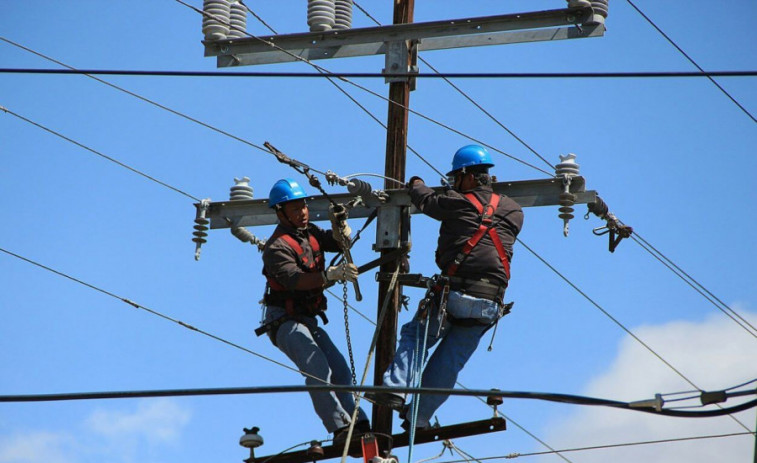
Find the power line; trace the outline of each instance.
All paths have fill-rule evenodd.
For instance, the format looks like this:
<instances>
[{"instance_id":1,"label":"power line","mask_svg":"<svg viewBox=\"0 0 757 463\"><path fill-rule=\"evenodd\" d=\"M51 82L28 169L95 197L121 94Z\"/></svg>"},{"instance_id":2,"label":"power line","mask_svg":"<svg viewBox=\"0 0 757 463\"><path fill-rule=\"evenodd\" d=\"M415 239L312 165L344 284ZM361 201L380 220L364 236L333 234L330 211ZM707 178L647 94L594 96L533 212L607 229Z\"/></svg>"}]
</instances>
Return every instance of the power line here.
<instances>
[{"instance_id":1,"label":"power line","mask_svg":"<svg viewBox=\"0 0 757 463\"><path fill-rule=\"evenodd\" d=\"M0 110L17 117L17 118L35 126L78 146L122 167L162 186L172 190L196 201L200 201L200 199L179 189L157 179L115 159L57 132L29 119L14 112L0 105Z\"/></svg>"},{"instance_id":2,"label":"power line","mask_svg":"<svg viewBox=\"0 0 757 463\"><path fill-rule=\"evenodd\" d=\"M757 407L757 398L726 408L715 410L685 411L678 409L657 409L653 406L639 405L634 402L627 402L568 394L536 392L496 390L467 390L443 388L348 385L330 384L320 381L326 384L304 385L229 387L157 390L138 390L68 393L0 395L0 403L41 402L88 400L199 396L275 394L322 391L333 392L387 392L405 394L413 393L435 395L439 394L472 397L485 397L494 394L499 397L511 399L535 400L574 405L606 407L623 410L640 412L663 416L694 418L710 418L739 412ZM735 393L720 391L726 397L749 395L757 395L757 389Z\"/></svg>"},{"instance_id":3,"label":"power line","mask_svg":"<svg viewBox=\"0 0 757 463\"><path fill-rule=\"evenodd\" d=\"M516 161L551 176L553 174L546 171L499 149L476 138L453 128L445 124L386 97L368 88L358 84L346 78L340 77L334 77L378 98L388 103L396 106L445 129L480 144ZM309 60L284 49L273 42L267 41L260 37L251 34L221 19L216 16L201 10L181 0L174 0L178 3L181 4L205 17L211 18L237 30L252 38L294 58L297 61L303 62L311 66L319 72L333 76L332 72L314 63Z\"/></svg>"},{"instance_id":4,"label":"power line","mask_svg":"<svg viewBox=\"0 0 757 463\"><path fill-rule=\"evenodd\" d=\"M741 432L739 433L733 433L714 435L685 437L646 441L625 443L600 445L575 448L563 449L555 451L549 451L526 453L512 453L507 455L486 457L477 459L483 461L490 460L509 459L513 459L521 457L535 456L551 454L558 452L574 452L634 446L678 442L741 436L750 435L754 435L754 432ZM462 463L468 460L447 460L439 463Z\"/></svg>"},{"instance_id":5,"label":"power line","mask_svg":"<svg viewBox=\"0 0 757 463\"><path fill-rule=\"evenodd\" d=\"M635 231L630 237L641 247L697 292L719 310L731 319L748 333L757 339L757 328L742 316L718 298L711 292L648 242Z\"/></svg>"},{"instance_id":6,"label":"power line","mask_svg":"<svg viewBox=\"0 0 757 463\"><path fill-rule=\"evenodd\" d=\"M661 361L686 382L698 390L702 390L698 386L666 360L659 354L609 313L566 277L537 253L523 242L519 237L515 239L543 263L558 276L587 300L635 340ZM735 421L745 429L748 430L750 429L735 417L729 417Z\"/></svg>"},{"instance_id":7,"label":"power line","mask_svg":"<svg viewBox=\"0 0 757 463\"><path fill-rule=\"evenodd\" d=\"M327 384L328 383L319 378L312 376L307 373L294 368L251 350L242 346L200 329L192 325L163 314L147 307L86 282L27 258L0 247L0 251L31 264L77 283L126 303L135 308L140 309L181 326L248 353L295 372L312 378Z\"/></svg>"},{"instance_id":8,"label":"power line","mask_svg":"<svg viewBox=\"0 0 757 463\"><path fill-rule=\"evenodd\" d=\"M630 5L655 29L672 45L691 63L704 74L706 74L702 67L697 64L693 59L666 34L645 14L636 6L632 0L626 0ZM753 122L757 123L757 119L720 85L709 75L706 76L726 97L727 97L743 111L747 116L751 118Z\"/></svg>"},{"instance_id":9,"label":"power line","mask_svg":"<svg viewBox=\"0 0 757 463\"><path fill-rule=\"evenodd\" d=\"M31 68L0 68L0 73L7 74L71 75L106 75L152 77L217 77L224 78L235 77L264 78L268 77L279 78L363 78L381 79L398 77L403 78L419 78L440 79L457 78L494 79L569 78L677 78L700 77L757 77L757 71L720 71L698 72L674 71L626 72L563 72L559 73L537 72L508 73L474 72L457 73L436 71L432 73L392 73L370 72L317 72L249 71L187 71L141 70L87 69L53 69ZM420 60L431 67L429 63L422 59Z\"/></svg>"}]
</instances>

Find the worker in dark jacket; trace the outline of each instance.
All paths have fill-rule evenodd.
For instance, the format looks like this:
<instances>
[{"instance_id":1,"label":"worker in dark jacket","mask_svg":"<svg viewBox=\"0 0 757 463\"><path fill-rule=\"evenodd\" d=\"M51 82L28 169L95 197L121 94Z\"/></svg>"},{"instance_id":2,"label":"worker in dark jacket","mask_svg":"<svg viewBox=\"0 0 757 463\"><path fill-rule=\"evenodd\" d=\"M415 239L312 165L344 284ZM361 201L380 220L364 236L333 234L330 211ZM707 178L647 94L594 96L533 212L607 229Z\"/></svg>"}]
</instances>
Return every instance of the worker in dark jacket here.
<instances>
[{"instance_id":1,"label":"worker in dark jacket","mask_svg":"<svg viewBox=\"0 0 757 463\"><path fill-rule=\"evenodd\" d=\"M263 273L267 280L263 326L257 330L258 334L267 332L273 343L294 362L305 378L307 385L352 385L351 372L344 358L322 328L318 326L317 316L325 323L326 298L323 293L324 288L337 280L354 282L358 275L356 265L345 263L325 269L323 253L340 251L338 239L349 236L350 230L345 221L341 230L326 231L310 223L305 190L293 179L282 179L275 183L269 194L269 207L274 208L280 223L263 249ZM348 392L312 391L310 395L316 412L329 433L334 433L334 444L344 443L355 407L354 396ZM370 431L368 419L362 408L358 413L354 436Z\"/></svg>"},{"instance_id":2,"label":"worker in dark jacket","mask_svg":"<svg viewBox=\"0 0 757 463\"><path fill-rule=\"evenodd\" d=\"M420 363L426 358L428 349L439 343L422 372L420 386L432 388L453 388L460 372L477 347L481 338L505 313L503 298L510 276L510 264L515 240L522 227L524 217L521 207L512 199L493 193L488 169L493 166L490 154L481 146L469 145L461 148L455 153L448 179L451 189L438 194L417 177L413 177L407 182L412 203L423 213L441 222L435 260L442 273L432 303L420 308L415 317L402 327L399 345L392 363L382 377L384 386L411 387L417 384ZM449 396L425 394L421 396L417 405L416 428L427 428L433 414ZM407 430L410 425L412 407L404 405L405 395L389 393L367 393L368 398L399 411L405 420L402 425ZM426 350L419 355L416 349L422 349L424 333Z\"/></svg>"}]
</instances>

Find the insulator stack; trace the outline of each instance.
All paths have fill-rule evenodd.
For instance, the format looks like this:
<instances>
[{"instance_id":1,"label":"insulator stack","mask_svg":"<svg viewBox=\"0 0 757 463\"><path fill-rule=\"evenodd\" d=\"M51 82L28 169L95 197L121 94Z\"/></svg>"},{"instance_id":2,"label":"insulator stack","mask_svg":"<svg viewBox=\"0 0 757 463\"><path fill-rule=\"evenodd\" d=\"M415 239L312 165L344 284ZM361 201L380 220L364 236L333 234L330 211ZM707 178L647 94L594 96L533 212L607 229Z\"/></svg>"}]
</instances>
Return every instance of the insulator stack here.
<instances>
[{"instance_id":1,"label":"insulator stack","mask_svg":"<svg viewBox=\"0 0 757 463\"><path fill-rule=\"evenodd\" d=\"M352 25L352 10L353 4L352 0L335 0L335 22L334 29L350 29Z\"/></svg>"},{"instance_id":2,"label":"insulator stack","mask_svg":"<svg viewBox=\"0 0 757 463\"><path fill-rule=\"evenodd\" d=\"M203 14L202 30L206 40L221 40L226 39L230 31L229 27L230 19L230 5L228 0L204 0L203 5Z\"/></svg>"},{"instance_id":3,"label":"insulator stack","mask_svg":"<svg viewBox=\"0 0 757 463\"><path fill-rule=\"evenodd\" d=\"M195 260L200 260L201 245L206 242L207 233L209 221L206 217L206 213L210 203L210 199L203 199L197 207L197 213L195 221L194 229L192 241L196 243Z\"/></svg>"},{"instance_id":4,"label":"insulator stack","mask_svg":"<svg viewBox=\"0 0 757 463\"><path fill-rule=\"evenodd\" d=\"M351 194L357 196L366 197L370 195L372 191L372 188L370 184L364 181L354 178L347 184L348 190Z\"/></svg>"},{"instance_id":5,"label":"insulator stack","mask_svg":"<svg viewBox=\"0 0 757 463\"><path fill-rule=\"evenodd\" d=\"M250 200L254 199L253 194L253 188L249 185L250 179L247 177L243 177L242 179L234 178L235 185L230 188L230 200L234 201L239 200Z\"/></svg>"},{"instance_id":6,"label":"insulator stack","mask_svg":"<svg viewBox=\"0 0 757 463\"><path fill-rule=\"evenodd\" d=\"M571 153L564 156L560 156L561 163L558 164L555 169L556 177L562 179L563 185L563 191L559 196L559 203L560 205L558 217L564 221L563 233L567 238L569 231L569 222L574 216L573 214L574 210L573 206L576 200L576 195L570 193L570 186L572 178L579 175L579 166L575 161L576 156Z\"/></svg>"},{"instance_id":7,"label":"insulator stack","mask_svg":"<svg viewBox=\"0 0 757 463\"><path fill-rule=\"evenodd\" d=\"M311 32L329 31L335 26L335 5L334 0L308 0L307 19L307 23Z\"/></svg>"},{"instance_id":8,"label":"insulator stack","mask_svg":"<svg viewBox=\"0 0 757 463\"><path fill-rule=\"evenodd\" d=\"M609 12L609 0L592 0L591 5L594 11L593 20L586 24L604 24Z\"/></svg>"},{"instance_id":9,"label":"insulator stack","mask_svg":"<svg viewBox=\"0 0 757 463\"><path fill-rule=\"evenodd\" d=\"M240 0L231 0L230 5L230 30L227 38L231 39L247 37L247 10Z\"/></svg>"}]
</instances>

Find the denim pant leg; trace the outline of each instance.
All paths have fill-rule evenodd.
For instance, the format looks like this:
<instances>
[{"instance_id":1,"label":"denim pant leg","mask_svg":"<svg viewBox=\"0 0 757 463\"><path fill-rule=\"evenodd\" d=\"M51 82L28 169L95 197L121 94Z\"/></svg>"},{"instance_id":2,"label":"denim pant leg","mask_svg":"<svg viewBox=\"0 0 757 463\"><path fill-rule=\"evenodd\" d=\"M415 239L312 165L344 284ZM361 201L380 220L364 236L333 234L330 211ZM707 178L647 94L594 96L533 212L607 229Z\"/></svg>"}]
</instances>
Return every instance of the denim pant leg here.
<instances>
[{"instance_id":1,"label":"denim pant leg","mask_svg":"<svg viewBox=\"0 0 757 463\"><path fill-rule=\"evenodd\" d=\"M352 373L344 357L331 340L326 331L319 327L312 329L313 338L324 354L331 370L331 383L337 385L352 385ZM336 396L344 410L348 413L351 418L355 408L354 394L347 392L337 392ZM361 407L358 409L357 421L368 421L368 417Z\"/></svg>"},{"instance_id":2,"label":"denim pant leg","mask_svg":"<svg viewBox=\"0 0 757 463\"><path fill-rule=\"evenodd\" d=\"M408 387L413 385L415 381L415 372L417 365L416 343L421 350L423 346L423 336L426 331L426 319L420 320L417 312L412 320L402 326L400 333L400 341L392 362L383 376L383 385L393 387ZM448 322L444 322L440 333L439 326L438 309L433 306L430 310L430 319L425 351L422 358L424 362L428 355L428 350L435 345L444 334ZM404 398L407 394L399 394Z\"/></svg>"},{"instance_id":3,"label":"denim pant leg","mask_svg":"<svg viewBox=\"0 0 757 463\"><path fill-rule=\"evenodd\" d=\"M310 328L305 324L290 320L280 326L276 335L277 347L293 361L299 370L306 374L305 381L307 385L322 385L326 382L331 382L331 372L328 359L326 355L316 342ZM349 425L350 421L349 415L333 392L325 391L311 391L310 395L315 411L322 421L327 431L331 433L340 428Z\"/></svg>"},{"instance_id":4,"label":"denim pant leg","mask_svg":"<svg viewBox=\"0 0 757 463\"><path fill-rule=\"evenodd\" d=\"M460 372L475 351L487 327L486 325L462 326L452 324L448 329L445 336L431 356L423 372L422 387L450 389L454 387ZM426 394L421 396L418 407L417 426L422 427L428 426L433 415L436 411L447 399L449 395Z\"/></svg>"}]
</instances>

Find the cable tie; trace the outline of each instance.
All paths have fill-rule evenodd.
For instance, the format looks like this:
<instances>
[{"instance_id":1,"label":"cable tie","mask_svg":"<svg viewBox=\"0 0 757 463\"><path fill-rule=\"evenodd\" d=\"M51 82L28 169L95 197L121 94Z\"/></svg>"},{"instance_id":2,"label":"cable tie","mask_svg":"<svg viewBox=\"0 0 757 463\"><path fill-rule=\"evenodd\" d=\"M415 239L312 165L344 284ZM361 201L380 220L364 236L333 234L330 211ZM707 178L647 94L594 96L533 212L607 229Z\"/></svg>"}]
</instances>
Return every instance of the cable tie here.
<instances>
[{"instance_id":1,"label":"cable tie","mask_svg":"<svg viewBox=\"0 0 757 463\"><path fill-rule=\"evenodd\" d=\"M140 305L126 298L121 298L122 301L138 309L142 308L141 307Z\"/></svg>"},{"instance_id":2,"label":"cable tie","mask_svg":"<svg viewBox=\"0 0 757 463\"><path fill-rule=\"evenodd\" d=\"M178 323L186 328L191 329L189 330L199 331L197 328L191 325L181 321L178 321Z\"/></svg>"}]
</instances>

